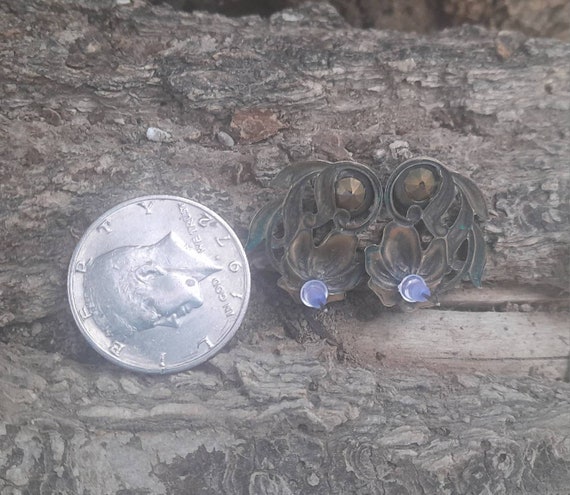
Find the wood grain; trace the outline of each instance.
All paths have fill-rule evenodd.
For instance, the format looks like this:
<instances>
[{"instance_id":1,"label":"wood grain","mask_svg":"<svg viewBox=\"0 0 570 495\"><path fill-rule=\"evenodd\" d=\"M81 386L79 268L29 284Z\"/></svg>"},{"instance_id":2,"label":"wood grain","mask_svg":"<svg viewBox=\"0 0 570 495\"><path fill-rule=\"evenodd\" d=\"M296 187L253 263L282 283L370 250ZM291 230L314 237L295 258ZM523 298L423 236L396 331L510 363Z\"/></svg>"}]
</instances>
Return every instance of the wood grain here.
<instances>
[{"instance_id":1,"label":"wood grain","mask_svg":"<svg viewBox=\"0 0 570 495\"><path fill-rule=\"evenodd\" d=\"M492 312L476 312L423 310L409 314L385 313L372 321L355 325L344 333L342 337L346 350L372 363L375 358L380 366L412 368L418 366L445 372L463 372L521 376L527 375L561 379L567 376L570 352L570 328L567 314Z\"/></svg>"}]
</instances>

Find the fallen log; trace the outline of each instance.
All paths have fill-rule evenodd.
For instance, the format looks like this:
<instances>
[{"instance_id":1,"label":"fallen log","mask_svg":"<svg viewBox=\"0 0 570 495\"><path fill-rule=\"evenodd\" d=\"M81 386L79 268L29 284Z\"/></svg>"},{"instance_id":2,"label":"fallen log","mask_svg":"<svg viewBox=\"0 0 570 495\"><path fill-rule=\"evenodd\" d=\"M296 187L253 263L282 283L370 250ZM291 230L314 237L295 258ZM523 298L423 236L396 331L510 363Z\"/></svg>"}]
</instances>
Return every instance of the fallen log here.
<instances>
[{"instance_id":1,"label":"fallen log","mask_svg":"<svg viewBox=\"0 0 570 495\"><path fill-rule=\"evenodd\" d=\"M567 364L569 338L564 323L567 317L569 229L568 193L570 44L468 27L426 36L351 28L327 4L310 4L263 19L255 16L234 19L203 13L187 14L141 2L38 0L24 3L8 0L0 6L2 108L0 112L0 245L0 493L483 493L561 493L568 489L570 463ZM287 164L306 158L367 162L384 181L400 162L413 155L430 155L474 180L485 194L491 216L485 227L489 253L484 290L461 290L442 297L440 308L405 314L384 311L369 292L356 292L320 314L295 306L275 284L275 276L255 269L249 315L229 348L195 371L162 377L134 375L105 362L86 345L73 323L66 301L66 267L79 237L93 220L120 201L147 194L171 194L193 198L222 215L244 239L252 214L273 196L269 181Z\"/></svg>"}]
</instances>

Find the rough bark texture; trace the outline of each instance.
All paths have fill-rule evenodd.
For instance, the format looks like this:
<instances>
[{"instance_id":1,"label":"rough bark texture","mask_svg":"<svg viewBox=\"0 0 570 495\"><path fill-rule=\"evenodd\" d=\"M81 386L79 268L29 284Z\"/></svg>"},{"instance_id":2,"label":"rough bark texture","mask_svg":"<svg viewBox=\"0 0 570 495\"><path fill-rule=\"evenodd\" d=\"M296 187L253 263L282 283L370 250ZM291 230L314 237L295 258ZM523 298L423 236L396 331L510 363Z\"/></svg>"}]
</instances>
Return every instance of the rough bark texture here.
<instances>
[{"instance_id":1,"label":"rough bark texture","mask_svg":"<svg viewBox=\"0 0 570 495\"><path fill-rule=\"evenodd\" d=\"M195 199L223 215L243 238L251 215L273 195L267 182L286 164L303 158L352 159L369 163L383 179L406 157L432 155L480 184L492 213L486 228L489 256L486 288L475 296L470 290L442 303L470 328L483 321L490 344L512 321L513 343L520 327L527 345L515 359L532 359L533 343L551 338L560 341L559 361L566 357L569 337L563 332L565 317L551 313L564 308L568 281L568 159L570 155L570 45L470 27L429 37L352 29L326 4L310 5L264 19L181 13L139 2L124 7L107 2L7 0L0 5L0 82L3 99L0 115L0 243L0 493L229 493L343 493L567 493L570 482L570 389L565 381L530 375L530 368L488 368L479 354L469 365L438 367L423 360L442 360L425 331L426 356L393 341L384 350L381 338L374 340L374 328L407 318L384 313L369 292L356 293L320 314L296 306L276 288L274 275L255 269L249 315L229 349L195 371L163 377L132 375L102 361L81 338L67 310L65 281L68 261L79 236L96 217L120 201L144 194L175 194ZM459 335L462 348L481 350L481 335L462 334L461 324L439 327L443 335ZM144 135L151 125L169 132L164 142L148 141ZM514 356L488 353L482 357L500 360ZM493 319L494 309L503 310L506 320ZM518 310L538 313L526 321ZM471 318L465 308L485 311ZM508 334L496 340L509 348Z\"/></svg>"},{"instance_id":2,"label":"rough bark texture","mask_svg":"<svg viewBox=\"0 0 570 495\"><path fill-rule=\"evenodd\" d=\"M1 348L0 363L4 421L0 435L3 493L64 493L297 494L445 493L542 494L567 493L570 457L568 385L563 383L543 383L527 378L498 382L497 378L462 374L450 377L428 374L377 373L339 363L335 351L325 343L301 351L288 343L266 340L261 347L237 345L231 352L218 355L199 370L163 378L137 376L106 366L88 366L63 360L59 356L14 346Z\"/></svg>"}]
</instances>

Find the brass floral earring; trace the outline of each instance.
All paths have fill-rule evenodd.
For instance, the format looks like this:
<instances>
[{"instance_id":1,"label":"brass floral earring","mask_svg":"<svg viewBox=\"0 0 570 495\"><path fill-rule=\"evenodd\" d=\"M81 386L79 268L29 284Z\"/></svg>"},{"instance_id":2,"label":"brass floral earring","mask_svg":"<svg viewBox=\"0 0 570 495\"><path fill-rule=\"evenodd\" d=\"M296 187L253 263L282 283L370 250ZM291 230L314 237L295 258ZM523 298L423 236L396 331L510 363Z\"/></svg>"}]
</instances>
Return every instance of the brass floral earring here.
<instances>
[{"instance_id":1,"label":"brass floral earring","mask_svg":"<svg viewBox=\"0 0 570 495\"><path fill-rule=\"evenodd\" d=\"M358 233L363 231L376 219L382 203L382 187L375 173L364 165L353 162L341 162L311 161L291 165L280 172L272 182L273 187L287 189L282 195L258 211L251 223L246 250L250 251L263 245L273 268L281 274L278 285L292 296L295 300L313 308L321 308L329 302L343 300L346 292L357 286L364 277L364 253L358 246Z\"/></svg>"},{"instance_id":2,"label":"brass floral earring","mask_svg":"<svg viewBox=\"0 0 570 495\"><path fill-rule=\"evenodd\" d=\"M421 157L409 160L401 164L390 177L386 186L385 201L387 212L393 219L385 226L380 244L368 246L365 251L365 267L370 279L368 284L385 306L413 307L417 303L426 302L434 296L456 286L460 281L467 278L476 286L480 286L485 263L485 242L482 231L474 219L486 220L487 212L483 195L472 181L448 169L434 159Z\"/></svg>"}]
</instances>

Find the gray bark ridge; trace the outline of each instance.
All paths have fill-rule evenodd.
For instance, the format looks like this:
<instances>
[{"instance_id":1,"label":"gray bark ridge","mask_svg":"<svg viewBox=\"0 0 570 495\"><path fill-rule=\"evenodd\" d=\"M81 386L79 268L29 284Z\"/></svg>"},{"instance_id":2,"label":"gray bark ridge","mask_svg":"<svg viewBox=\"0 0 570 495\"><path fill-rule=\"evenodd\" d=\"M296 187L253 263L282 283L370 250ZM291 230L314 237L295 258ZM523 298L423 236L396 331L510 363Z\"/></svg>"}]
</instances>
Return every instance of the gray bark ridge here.
<instances>
[{"instance_id":1,"label":"gray bark ridge","mask_svg":"<svg viewBox=\"0 0 570 495\"><path fill-rule=\"evenodd\" d=\"M130 493L325 494L442 493L545 494L564 493L568 486L570 462L570 387L564 382L545 383L529 378L499 382L496 378L464 374L445 377L418 369L416 373L374 372L348 365L339 365L333 348L323 342L304 349L299 344L274 342L274 347L239 347L216 356L206 366L190 372L158 378L125 373L110 365L93 368L22 347L0 345L0 389L3 395L0 423L0 493Z\"/></svg>"}]
</instances>

